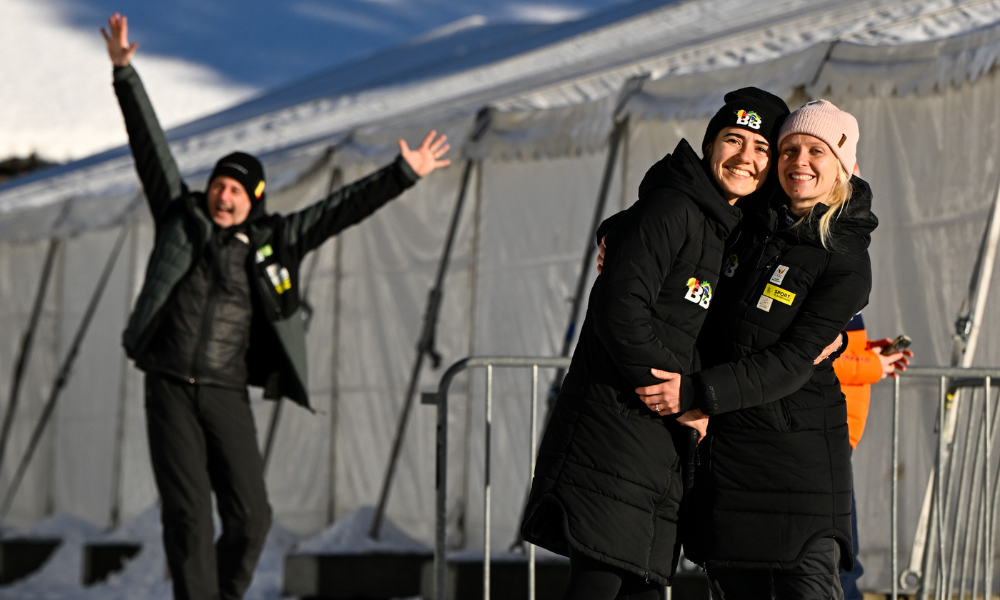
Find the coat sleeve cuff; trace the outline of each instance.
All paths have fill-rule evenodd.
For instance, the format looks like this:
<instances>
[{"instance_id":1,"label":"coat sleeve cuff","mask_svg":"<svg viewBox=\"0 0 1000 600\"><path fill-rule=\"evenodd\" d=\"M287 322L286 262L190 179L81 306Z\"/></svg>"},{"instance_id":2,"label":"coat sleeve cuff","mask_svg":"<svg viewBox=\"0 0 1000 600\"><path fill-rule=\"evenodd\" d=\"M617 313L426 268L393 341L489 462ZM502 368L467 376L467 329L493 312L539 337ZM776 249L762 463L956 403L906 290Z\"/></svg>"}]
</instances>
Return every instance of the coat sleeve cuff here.
<instances>
[{"instance_id":1,"label":"coat sleeve cuff","mask_svg":"<svg viewBox=\"0 0 1000 600\"><path fill-rule=\"evenodd\" d=\"M613 215L604 220L599 226L596 232L595 245L600 245L601 241L616 225L621 219L621 215L624 214L624 211Z\"/></svg>"},{"instance_id":2,"label":"coat sleeve cuff","mask_svg":"<svg viewBox=\"0 0 1000 600\"><path fill-rule=\"evenodd\" d=\"M702 376L702 372L694 373L688 378L690 389L689 393L693 399L691 408L697 408L702 411L705 415L712 415L722 412L726 412L726 408L720 405L714 386L708 384ZM684 382L682 377L682 388L681 395L683 404L684 386Z\"/></svg>"},{"instance_id":3,"label":"coat sleeve cuff","mask_svg":"<svg viewBox=\"0 0 1000 600\"><path fill-rule=\"evenodd\" d=\"M681 376L680 391L680 414L697 407L697 396L696 389L691 376Z\"/></svg>"},{"instance_id":4,"label":"coat sleeve cuff","mask_svg":"<svg viewBox=\"0 0 1000 600\"><path fill-rule=\"evenodd\" d=\"M849 341L849 337L847 331L841 331L840 334L841 344L839 348L834 352L830 355L829 360L834 361L838 358L847 350Z\"/></svg>"},{"instance_id":5,"label":"coat sleeve cuff","mask_svg":"<svg viewBox=\"0 0 1000 600\"><path fill-rule=\"evenodd\" d=\"M125 80L135 73L135 69L130 65L123 67L113 66L113 81L117 82Z\"/></svg>"},{"instance_id":6,"label":"coat sleeve cuff","mask_svg":"<svg viewBox=\"0 0 1000 600\"><path fill-rule=\"evenodd\" d=\"M395 162L398 168L402 174L407 186L411 186L421 179L421 176L417 174L406 160L400 155L398 155Z\"/></svg>"}]
</instances>

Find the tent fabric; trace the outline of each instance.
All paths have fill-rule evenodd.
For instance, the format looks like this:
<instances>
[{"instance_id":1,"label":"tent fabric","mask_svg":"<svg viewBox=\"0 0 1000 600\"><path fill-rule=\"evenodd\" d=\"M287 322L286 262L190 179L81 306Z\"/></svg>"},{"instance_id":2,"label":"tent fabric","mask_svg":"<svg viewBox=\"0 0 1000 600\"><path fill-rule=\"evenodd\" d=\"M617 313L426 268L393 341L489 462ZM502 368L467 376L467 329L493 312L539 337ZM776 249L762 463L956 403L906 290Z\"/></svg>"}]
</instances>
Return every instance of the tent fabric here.
<instances>
[{"instance_id":1,"label":"tent fabric","mask_svg":"<svg viewBox=\"0 0 1000 600\"><path fill-rule=\"evenodd\" d=\"M967 82L976 82L978 78L992 69L1000 54L1000 28L996 25L954 37L887 48L864 43L843 43L835 45L816 80L809 88L812 95L831 94L838 97L850 91L857 96L872 94L879 96L895 95L905 97L911 94L926 95L962 85Z\"/></svg>"},{"instance_id":2,"label":"tent fabric","mask_svg":"<svg viewBox=\"0 0 1000 600\"><path fill-rule=\"evenodd\" d=\"M318 89L305 84L257 100L257 106L184 127L172 143L188 181L198 187L217 157L236 146L263 154L271 210L293 211L392 159L399 136L416 143L431 126L450 135L455 166L430 176L360 225L347 230L309 257L301 270L312 312L307 339L314 413L283 407L266 476L277 521L297 533L311 533L377 498L423 315L466 159L476 162L449 269L436 341L446 366L469 354L555 355L561 347L606 159L608 135L617 120L628 119L604 216L631 205L644 171L683 138L697 141L726 91L746 84L767 87L795 105L822 94L859 118L859 164L873 188L881 225L873 238L875 285L865 317L873 337L910 334L920 364L948 364L952 330L1000 177L1000 73L995 64L1000 2L931 0L926 2L762 2L752 11L730 0L647 3L615 20L596 18L585 28L531 30L504 43L521 51L510 56L487 44L482 51L494 61L463 71L421 66L436 76L317 99ZM0 372L10 374L51 235L63 240L7 452L0 469L0 494L6 491L115 237L123 224L130 234L58 408L6 521L15 525L40 521L53 511L66 511L103 527L128 520L156 502L145 442L142 377L123 357L118 338L144 273L154 233L129 159L120 149L0 189ZM457 378L450 394L448 540L457 549L482 544L485 375L479 371ZM494 376L492 495L493 548L505 549L513 540L528 481L529 372L497 370ZM875 385L868 428L855 456L866 587L888 588L888 478L891 385ZM387 513L412 538L429 543L433 532L435 411L415 405ZM905 563L933 456L935 385L903 380L901 559ZM976 359L978 365L1000 365L1000 312L988 311ZM255 394L253 404L262 448L276 406ZM435 389L442 371L424 368L418 389ZM489 128L477 132L477 115L489 108ZM542 371L539 392L543 400L553 373ZM1000 293L1000 274L995 274L991 294ZM588 288L596 273L586 266Z\"/></svg>"},{"instance_id":3,"label":"tent fabric","mask_svg":"<svg viewBox=\"0 0 1000 600\"><path fill-rule=\"evenodd\" d=\"M858 40L882 48L951 38L995 23L1000 1L961 0L841 0L820 5L808 0L773 0L755 3L752 10L737 0L659 1L647 0L576 23L542 30L526 29L516 36L508 32L456 64L477 66L464 70L441 70L425 64L409 77L399 77L400 52L420 55L421 43L366 63L370 88L355 89L332 74L321 78L332 95L322 95L321 86L304 82L247 103L254 110L238 107L169 132L180 168L186 176L209 171L216 158L235 147L261 156L326 140L329 146L358 130L379 122L400 124L409 117L425 124L443 116L447 121L462 113L470 117L487 104L501 111L541 110L590 104L619 92L627 80L645 76L658 80L773 61L826 42ZM26 237L44 235L45 229L24 230L9 223L13 213L44 211L71 198L101 197L115 193L128 195L137 190L126 149L118 149L0 188L0 235ZM107 227L110 219L81 220L76 227ZM545 142L546 151L562 155L574 149ZM543 156L543 149L520 147L524 156ZM36 226L53 225L52 216L36 221ZM422 46L441 44L441 40L429 40ZM358 73L343 72L341 76L358 78ZM380 151L392 152L391 142Z\"/></svg>"}]
</instances>

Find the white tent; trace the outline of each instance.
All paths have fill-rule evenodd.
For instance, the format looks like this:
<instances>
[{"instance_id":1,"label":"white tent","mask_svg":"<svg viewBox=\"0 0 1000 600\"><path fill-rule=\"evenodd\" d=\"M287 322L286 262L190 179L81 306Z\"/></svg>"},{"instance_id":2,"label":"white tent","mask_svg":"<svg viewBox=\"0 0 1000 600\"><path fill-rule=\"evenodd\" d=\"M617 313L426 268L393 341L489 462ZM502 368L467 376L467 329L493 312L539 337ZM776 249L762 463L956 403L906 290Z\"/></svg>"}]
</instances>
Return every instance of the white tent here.
<instances>
[{"instance_id":1,"label":"white tent","mask_svg":"<svg viewBox=\"0 0 1000 600\"><path fill-rule=\"evenodd\" d=\"M448 364L468 355L555 355L560 350L611 131L615 123L628 122L606 213L629 206L645 170L684 137L697 141L726 91L753 84L783 95L792 107L821 96L856 115L861 125L860 168L873 187L880 225L872 241L875 287L864 318L875 337L909 333L921 364L949 364L953 321L968 283L1000 174L1000 0L759 0L691 0L637 3L577 22L539 28L482 28L415 43L276 92L171 132L174 153L189 182L198 187L218 157L236 148L262 155L268 175L270 209L287 212L319 198L336 181L350 181L392 158L399 135L414 141L433 126L450 135L456 156L477 163L448 274L436 345ZM118 341L152 244L152 229L128 152L122 148L0 186L0 373L11 374L51 237L63 239L26 376L10 445L0 472L0 493L5 493L122 222L129 235L59 405L7 518L9 524L31 523L54 511L66 511L103 526L131 518L157 501L145 448L141 375L125 360ZM306 534L376 499L431 283L463 169L455 167L428 178L364 223L323 246L302 268L313 315L309 328L310 392L319 414L289 408L283 412L268 473L268 486L278 522ZM501 373L496 376L492 469L494 544L503 549L512 541L528 479L527 374ZM867 587L888 587L889 390L876 385L867 435L854 456ZM451 411L450 539L458 547L482 540L482 377L456 382ZM387 513L406 533L430 543L433 529L434 410L416 406ZM912 394L903 411L902 560L906 560L933 455L934 396L923 385L903 384ZM1000 364L1000 315L994 309L986 313L975 364ZM478 140L469 139L477 114L488 106L493 118ZM273 404L254 402L262 439ZM434 388L441 373L424 370L422 389Z\"/></svg>"}]
</instances>

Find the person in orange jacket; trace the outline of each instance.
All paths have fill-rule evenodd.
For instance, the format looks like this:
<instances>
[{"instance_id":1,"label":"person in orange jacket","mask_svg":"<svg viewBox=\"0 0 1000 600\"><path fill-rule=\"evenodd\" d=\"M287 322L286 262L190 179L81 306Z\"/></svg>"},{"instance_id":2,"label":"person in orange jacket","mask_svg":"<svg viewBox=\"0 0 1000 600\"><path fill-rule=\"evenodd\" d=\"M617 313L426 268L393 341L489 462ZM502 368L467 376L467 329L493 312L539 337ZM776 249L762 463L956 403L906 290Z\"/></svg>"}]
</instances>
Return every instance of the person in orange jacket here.
<instances>
[{"instance_id":1,"label":"person in orange jacket","mask_svg":"<svg viewBox=\"0 0 1000 600\"><path fill-rule=\"evenodd\" d=\"M888 377L896 377L896 371L905 371L913 352L907 350L886 355L881 354L881 349L893 343L891 339L869 340L860 312L851 321L846 328L847 344L842 354L835 360L833 365L846 399L849 434L852 451L856 447L862 436L869 410L870 385ZM852 529L855 557L853 570L841 572L840 577L845 600L861 600L862 596L857 586L857 581L863 573L863 568L857 558L858 540L856 505L852 491Z\"/></svg>"}]
</instances>

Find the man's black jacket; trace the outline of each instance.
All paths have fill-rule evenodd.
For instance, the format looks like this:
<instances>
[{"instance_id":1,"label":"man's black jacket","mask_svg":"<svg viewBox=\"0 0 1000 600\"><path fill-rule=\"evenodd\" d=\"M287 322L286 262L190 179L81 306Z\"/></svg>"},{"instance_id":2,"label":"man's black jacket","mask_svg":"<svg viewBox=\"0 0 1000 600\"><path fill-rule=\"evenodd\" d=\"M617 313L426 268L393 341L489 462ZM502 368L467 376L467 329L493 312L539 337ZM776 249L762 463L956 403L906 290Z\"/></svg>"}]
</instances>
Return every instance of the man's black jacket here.
<instances>
[{"instance_id":1,"label":"man's black jacket","mask_svg":"<svg viewBox=\"0 0 1000 600\"><path fill-rule=\"evenodd\" d=\"M250 384L264 387L266 398L286 397L308 407L308 380L304 328L299 295L299 265L305 254L339 231L358 222L415 183L418 177L401 157L392 164L291 215L266 214L249 222L245 232L250 242L247 269L254 304L253 331L247 356ZM131 66L114 70L114 86L125 121L132 153L156 226L156 237L142 289L123 335L123 343L129 357L140 360L164 315L171 308L175 287L192 271L210 238L213 224L206 212L204 193L189 191L170 152L169 147L137 72Z\"/></svg>"},{"instance_id":2,"label":"man's black jacket","mask_svg":"<svg viewBox=\"0 0 1000 600\"><path fill-rule=\"evenodd\" d=\"M618 217L608 237L604 269L592 288L587 312L573 360L543 438L522 531L525 540L565 555L570 549L665 585L673 575L677 559L676 526L682 491L678 455L672 430L680 429L674 420L660 418L641 403L633 389L659 381L648 372L651 367L689 374L696 364L695 339L711 304L723 257L724 241L739 221L739 211L727 203L688 143L682 140L674 151L650 169L639 189L639 201Z\"/></svg>"},{"instance_id":3,"label":"man's black jacket","mask_svg":"<svg viewBox=\"0 0 1000 600\"><path fill-rule=\"evenodd\" d=\"M871 212L871 190L865 182L854 177L853 198L833 224L828 249L821 245L816 221L828 208L820 203L811 215L794 227L784 226L784 195L779 189L769 205L742 206L744 217L740 239L731 253L719 285L719 295L698 340L704 369L691 375L681 390L686 402L710 415L708 435L699 446L701 462L691 498L692 518L685 523L685 555L711 567L786 568L798 565L811 542L821 537L834 537L841 543L844 568L852 564L850 515L852 480L845 402L830 358L814 367L813 362L867 303L873 278L867 248L877 220Z\"/></svg>"}]
</instances>

